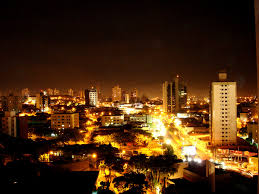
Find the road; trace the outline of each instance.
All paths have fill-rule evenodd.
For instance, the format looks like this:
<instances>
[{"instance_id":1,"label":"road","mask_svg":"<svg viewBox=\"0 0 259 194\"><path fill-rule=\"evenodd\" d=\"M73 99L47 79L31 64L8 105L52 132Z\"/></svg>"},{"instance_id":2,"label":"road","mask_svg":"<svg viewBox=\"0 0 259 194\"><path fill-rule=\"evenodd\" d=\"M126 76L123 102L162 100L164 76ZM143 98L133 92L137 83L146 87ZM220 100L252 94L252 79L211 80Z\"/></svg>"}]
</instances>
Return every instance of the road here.
<instances>
[{"instance_id":1,"label":"road","mask_svg":"<svg viewBox=\"0 0 259 194\"><path fill-rule=\"evenodd\" d=\"M156 115L154 116L158 123L157 127L162 129L162 132L165 128L166 132L164 135L165 141L165 143L169 143L173 147L174 151L178 158L184 159L186 157L182 155L182 147L185 146L192 145L196 147L196 154L195 158L198 158L202 160L209 160L218 164L222 164L219 166L225 169L237 172L245 176L250 177L257 174L257 172L251 172L247 169L242 167L240 167L240 163L229 162L218 159L215 159L211 150L207 148L207 143L199 139L199 137L191 136L188 133L188 132L185 127L181 126L181 124L177 118L173 122L169 121L168 117L167 115L163 116L162 114L158 116Z\"/></svg>"}]
</instances>

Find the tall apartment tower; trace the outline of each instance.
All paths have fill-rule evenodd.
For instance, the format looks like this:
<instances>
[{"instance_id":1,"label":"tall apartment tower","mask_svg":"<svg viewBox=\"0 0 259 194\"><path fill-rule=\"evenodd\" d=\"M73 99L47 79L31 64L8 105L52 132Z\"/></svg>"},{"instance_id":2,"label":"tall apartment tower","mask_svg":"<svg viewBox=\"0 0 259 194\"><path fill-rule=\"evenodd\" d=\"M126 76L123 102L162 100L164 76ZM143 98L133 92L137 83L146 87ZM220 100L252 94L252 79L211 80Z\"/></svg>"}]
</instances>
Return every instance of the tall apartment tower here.
<instances>
[{"instance_id":1,"label":"tall apartment tower","mask_svg":"<svg viewBox=\"0 0 259 194\"><path fill-rule=\"evenodd\" d=\"M50 101L49 96L46 95L46 92L41 92L38 94L36 94L36 108L42 110L40 111L44 112L48 110Z\"/></svg>"},{"instance_id":2,"label":"tall apartment tower","mask_svg":"<svg viewBox=\"0 0 259 194\"><path fill-rule=\"evenodd\" d=\"M134 103L138 102L138 91L135 87L131 92L131 102Z\"/></svg>"},{"instance_id":3,"label":"tall apartment tower","mask_svg":"<svg viewBox=\"0 0 259 194\"><path fill-rule=\"evenodd\" d=\"M226 72L219 72L218 76L219 80L211 83L211 111L210 109L211 115L211 141L212 145L216 146L229 145L235 145L237 142L237 118L236 91L236 82L228 81Z\"/></svg>"},{"instance_id":4,"label":"tall apartment tower","mask_svg":"<svg viewBox=\"0 0 259 194\"><path fill-rule=\"evenodd\" d=\"M81 98L85 98L85 93L84 89L80 89L79 92L79 97Z\"/></svg>"},{"instance_id":5,"label":"tall apartment tower","mask_svg":"<svg viewBox=\"0 0 259 194\"><path fill-rule=\"evenodd\" d=\"M11 112L6 111L4 117L2 117L2 129L1 129L3 133L7 134L14 137L17 137L17 125L16 112L14 111L9 111Z\"/></svg>"},{"instance_id":6,"label":"tall apartment tower","mask_svg":"<svg viewBox=\"0 0 259 194\"><path fill-rule=\"evenodd\" d=\"M68 95L72 96L73 97L74 96L74 92L72 88L68 89Z\"/></svg>"},{"instance_id":7,"label":"tall apartment tower","mask_svg":"<svg viewBox=\"0 0 259 194\"><path fill-rule=\"evenodd\" d=\"M125 93L125 100L124 98L125 102L125 103L129 104L130 100L130 95L127 93Z\"/></svg>"},{"instance_id":8,"label":"tall apartment tower","mask_svg":"<svg viewBox=\"0 0 259 194\"><path fill-rule=\"evenodd\" d=\"M22 111L22 98L19 96L14 96L13 94L9 94L9 96L2 96L1 99L2 107L3 111L14 111L18 112Z\"/></svg>"},{"instance_id":9,"label":"tall apartment tower","mask_svg":"<svg viewBox=\"0 0 259 194\"><path fill-rule=\"evenodd\" d=\"M176 113L182 110L186 107L187 101L187 88L182 78L177 75L172 83L167 81L163 83L162 92L163 90L163 111L165 112Z\"/></svg>"},{"instance_id":10,"label":"tall apartment tower","mask_svg":"<svg viewBox=\"0 0 259 194\"><path fill-rule=\"evenodd\" d=\"M27 116L23 117L16 116L16 112L14 111L7 111L4 113L4 117L1 118L2 126L0 130L1 132L14 137L19 137L25 139L29 138L28 137L28 118Z\"/></svg>"},{"instance_id":11,"label":"tall apartment tower","mask_svg":"<svg viewBox=\"0 0 259 194\"><path fill-rule=\"evenodd\" d=\"M53 91L53 95L60 95L60 91L59 90L55 88Z\"/></svg>"},{"instance_id":12,"label":"tall apartment tower","mask_svg":"<svg viewBox=\"0 0 259 194\"><path fill-rule=\"evenodd\" d=\"M187 103L187 89L183 80L180 76L177 75L174 81L173 88L173 94L175 101L175 112L178 112L182 110L186 107Z\"/></svg>"},{"instance_id":13,"label":"tall apartment tower","mask_svg":"<svg viewBox=\"0 0 259 194\"><path fill-rule=\"evenodd\" d=\"M173 83L171 82L165 81L163 84L162 88L163 98L163 110L164 112L168 112L172 113L173 111L173 92L172 87Z\"/></svg>"},{"instance_id":14,"label":"tall apartment tower","mask_svg":"<svg viewBox=\"0 0 259 194\"><path fill-rule=\"evenodd\" d=\"M23 88L21 92L22 96L23 97L29 97L29 89L27 88L24 88L24 90Z\"/></svg>"},{"instance_id":15,"label":"tall apartment tower","mask_svg":"<svg viewBox=\"0 0 259 194\"><path fill-rule=\"evenodd\" d=\"M97 106L98 100L98 94L97 89L96 89L92 87L93 88L85 90L85 105L90 106L95 106L93 107Z\"/></svg>"},{"instance_id":16,"label":"tall apartment tower","mask_svg":"<svg viewBox=\"0 0 259 194\"><path fill-rule=\"evenodd\" d=\"M53 89L49 88L47 90L47 95L50 96L54 94L54 93Z\"/></svg>"},{"instance_id":17,"label":"tall apartment tower","mask_svg":"<svg viewBox=\"0 0 259 194\"><path fill-rule=\"evenodd\" d=\"M122 91L120 87L118 86L120 85L117 85L113 87L112 90L112 101L114 102L118 101L119 103L122 99Z\"/></svg>"}]
</instances>

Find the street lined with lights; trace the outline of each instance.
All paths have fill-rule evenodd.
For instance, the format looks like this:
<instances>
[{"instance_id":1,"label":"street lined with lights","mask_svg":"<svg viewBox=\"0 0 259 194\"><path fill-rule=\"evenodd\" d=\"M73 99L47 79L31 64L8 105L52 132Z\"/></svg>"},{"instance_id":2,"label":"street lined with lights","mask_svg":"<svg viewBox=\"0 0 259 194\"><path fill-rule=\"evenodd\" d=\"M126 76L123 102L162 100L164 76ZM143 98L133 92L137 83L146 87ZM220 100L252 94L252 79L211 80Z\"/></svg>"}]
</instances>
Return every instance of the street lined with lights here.
<instances>
[{"instance_id":1,"label":"street lined with lights","mask_svg":"<svg viewBox=\"0 0 259 194\"><path fill-rule=\"evenodd\" d=\"M190 136L184 126L182 126L181 120L173 115L169 115L164 113L158 115L153 113L154 121L158 130L153 131L153 137L157 137L161 136L164 137L164 143L172 146L175 154L185 162L193 162L200 163L204 160L208 160L216 164L216 168L221 168L227 170L238 172L243 175L250 177L257 175L257 172L251 172L245 168L244 168L237 163L232 161L225 161L221 159L215 160L215 155L214 157L212 151L207 147L207 143L198 138L205 137L209 136L207 135ZM173 127L169 125L173 123Z\"/></svg>"}]
</instances>

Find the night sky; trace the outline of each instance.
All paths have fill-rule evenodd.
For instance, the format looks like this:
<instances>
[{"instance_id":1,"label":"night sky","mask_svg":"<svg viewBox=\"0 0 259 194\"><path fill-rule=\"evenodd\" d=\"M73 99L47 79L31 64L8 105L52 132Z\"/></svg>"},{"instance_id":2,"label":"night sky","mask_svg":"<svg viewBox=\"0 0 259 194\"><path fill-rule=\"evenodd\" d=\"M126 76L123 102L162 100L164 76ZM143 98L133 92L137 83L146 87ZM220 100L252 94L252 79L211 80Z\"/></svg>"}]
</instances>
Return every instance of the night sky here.
<instances>
[{"instance_id":1,"label":"night sky","mask_svg":"<svg viewBox=\"0 0 259 194\"><path fill-rule=\"evenodd\" d=\"M138 88L140 92L152 97L161 96L161 85L163 81L170 80L177 74L181 75L186 81L189 92L193 95L208 96L210 81L217 79L216 72L224 67L228 68L231 79L238 82L238 95L256 95L256 67L253 1L247 0L240 1L232 0L198 0L192 1L188 0L154 1L110 1L106 0L80 4L75 1L54 1L16 1L7 1L4 5L1 0L0 11L0 62L1 66L0 89L13 88L32 88L36 89L43 88L87 88L92 84L99 83L106 95L110 95L112 86L119 84L124 89Z\"/></svg>"}]
</instances>

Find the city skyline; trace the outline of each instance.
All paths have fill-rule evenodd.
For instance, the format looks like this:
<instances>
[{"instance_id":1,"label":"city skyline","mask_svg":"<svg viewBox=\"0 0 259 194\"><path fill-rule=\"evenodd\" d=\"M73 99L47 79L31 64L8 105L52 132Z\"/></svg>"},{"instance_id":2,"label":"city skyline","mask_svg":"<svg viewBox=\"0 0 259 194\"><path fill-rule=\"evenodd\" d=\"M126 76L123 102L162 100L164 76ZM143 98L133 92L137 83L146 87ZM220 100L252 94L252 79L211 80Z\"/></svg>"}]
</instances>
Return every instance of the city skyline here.
<instances>
[{"instance_id":1,"label":"city skyline","mask_svg":"<svg viewBox=\"0 0 259 194\"><path fill-rule=\"evenodd\" d=\"M207 96L209 92L210 81L216 80L216 73L223 67L227 67L231 78L237 82L238 95L256 95L256 72L255 49L254 24L254 14L252 1L238 2L232 0L227 2L219 1L208 3L197 1L189 3L173 1L169 3L149 2L113 3L87 3L79 5L74 3L65 4L61 7L58 3L47 1L39 7L33 4L20 3L14 4L6 2L1 6L0 23L2 30L0 34L0 59L2 75L0 81L4 83L0 89L11 88L33 88L37 89L44 88L88 88L94 83L100 83L106 96L114 85L119 84L123 88L137 88L149 97L162 96L161 86L164 81L172 79L177 73L186 79L188 90L193 95Z\"/></svg>"},{"instance_id":2,"label":"city skyline","mask_svg":"<svg viewBox=\"0 0 259 194\"><path fill-rule=\"evenodd\" d=\"M259 193L259 156L258 147L259 101L258 96L259 84L259 0L237 1L233 0L191 1L184 0L158 1L107 1L61 2L46 0L41 2L5 1L0 5L0 73L0 176L2 191L6 190L10 193L36 193L40 188L43 193L109 193L113 194L142 193L170 194L175 193L254 193Z\"/></svg>"}]
</instances>

